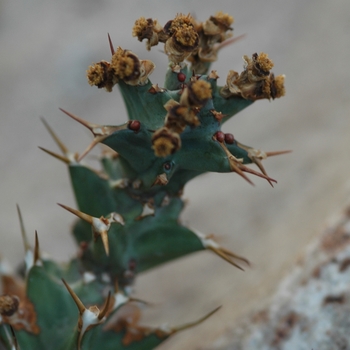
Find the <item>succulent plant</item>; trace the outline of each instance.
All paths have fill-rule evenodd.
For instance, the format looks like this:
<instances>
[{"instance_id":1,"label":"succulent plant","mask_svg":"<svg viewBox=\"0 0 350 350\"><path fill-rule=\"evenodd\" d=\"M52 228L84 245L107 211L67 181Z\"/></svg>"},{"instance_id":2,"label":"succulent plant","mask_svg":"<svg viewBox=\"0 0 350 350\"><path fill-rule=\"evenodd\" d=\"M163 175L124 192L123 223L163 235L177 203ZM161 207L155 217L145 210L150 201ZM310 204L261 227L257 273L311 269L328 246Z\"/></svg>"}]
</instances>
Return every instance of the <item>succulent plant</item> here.
<instances>
[{"instance_id":1,"label":"succulent plant","mask_svg":"<svg viewBox=\"0 0 350 350\"><path fill-rule=\"evenodd\" d=\"M94 63L87 70L88 83L111 92L117 84L124 99L128 114L128 121L120 125L99 125L88 122L67 111L62 111L89 129L94 139L82 154L71 153L43 119L44 124L61 150L62 155L43 149L47 153L64 162L68 167L78 209L59 204L78 218L72 231L78 246L78 255L66 264L56 263L40 251L37 232L34 248L29 244L20 212L18 208L26 254L23 267L15 275L2 261L1 268L3 290L0 299L0 339L6 349L44 350L97 349L152 349L180 330L193 326L204 320L218 309L213 310L199 320L177 327L147 327L139 324L141 300L135 300L132 295L132 286L136 275L169 261L197 251L208 250L242 270L241 264L249 264L248 260L219 245L213 237L188 228L181 224L179 217L184 205L182 194L185 183L204 172L234 172L252 184L246 173L262 177L272 185L276 181L267 175L261 161L267 157L287 152L264 152L238 142L233 135L221 130L223 123L256 100L277 98L284 95L284 76L275 76L270 71L273 64L265 53L244 56L244 70L240 73L230 70L223 86L217 84L218 76L215 70L209 71L220 50L237 39L232 38L232 16L219 12L204 22L199 22L189 15L179 14L162 27L156 19L139 18L134 24L132 35L140 41L146 40L147 50L162 42L169 61L163 88L148 79L156 66L149 60L140 59L132 52L119 47L115 49L110 38L111 60ZM108 146L101 156L101 170L96 170L84 164L83 158L98 143ZM248 163L255 163L261 172L248 168Z\"/></svg>"}]
</instances>

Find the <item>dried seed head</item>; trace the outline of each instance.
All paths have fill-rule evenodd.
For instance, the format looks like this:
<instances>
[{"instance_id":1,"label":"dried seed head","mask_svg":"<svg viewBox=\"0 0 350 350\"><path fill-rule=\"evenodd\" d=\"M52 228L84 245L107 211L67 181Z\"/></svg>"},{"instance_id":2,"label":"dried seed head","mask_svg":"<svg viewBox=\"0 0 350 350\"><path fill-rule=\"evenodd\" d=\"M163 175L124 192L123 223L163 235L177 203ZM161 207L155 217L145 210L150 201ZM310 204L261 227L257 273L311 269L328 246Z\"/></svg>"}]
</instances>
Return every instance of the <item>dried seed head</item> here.
<instances>
[{"instance_id":1,"label":"dried seed head","mask_svg":"<svg viewBox=\"0 0 350 350\"><path fill-rule=\"evenodd\" d=\"M273 66L273 62L268 58L267 54L263 53L257 54L253 54L251 59L244 55L245 65L245 70L240 75L236 72L232 70L229 73L227 77L226 84L220 92L223 97L227 98L234 95L243 97L243 98L252 100L277 98L282 96L285 94L284 81L284 76L282 75L275 78L273 73L269 71Z\"/></svg>"},{"instance_id":2,"label":"dried seed head","mask_svg":"<svg viewBox=\"0 0 350 350\"><path fill-rule=\"evenodd\" d=\"M274 66L273 62L269 59L267 54L265 53L261 53L258 55L259 54L254 54L253 57L254 62L255 60L255 65L257 69L261 70L264 72L269 72L272 68Z\"/></svg>"},{"instance_id":3,"label":"dried seed head","mask_svg":"<svg viewBox=\"0 0 350 350\"><path fill-rule=\"evenodd\" d=\"M233 17L222 12L217 12L215 16L211 16L208 20L202 23L192 22L199 36L199 45L197 49L192 52L191 56L187 58L191 63L194 70L200 74L206 74L209 67L209 63L217 60L219 50L228 44L233 42L233 40L224 43L228 38L232 37L232 29L231 25L233 22Z\"/></svg>"},{"instance_id":4,"label":"dried seed head","mask_svg":"<svg viewBox=\"0 0 350 350\"><path fill-rule=\"evenodd\" d=\"M254 53L251 60L246 54L243 58L245 62L245 71L247 72L249 80L252 82L254 81L258 81L263 79L270 74L270 69L274 66L273 62L269 59L267 54L265 53L259 53L261 54Z\"/></svg>"},{"instance_id":5,"label":"dried seed head","mask_svg":"<svg viewBox=\"0 0 350 350\"><path fill-rule=\"evenodd\" d=\"M175 63L179 63L184 61L193 51L197 49L199 41L198 33L194 30L193 26L184 25L184 26L180 28L165 42L164 51L168 56L170 61Z\"/></svg>"},{"instance_id":6,"label":"dried seed head","mask_svg":"<svg viewBox=\"0 0 350 350\"><path fill-rule=\"evenodd\" d=\"M166 40L164 48L165 53L168 55L170 61L175 63L179 63L184 61L191 53L197 49L199 42L199 36L193 25L193 21L192 16L188 15L178 14L174 20L170 21L166 24L164 28L164 32L170 37Z\"/></svg>"},{"instance_id":7,"label":"dried seed head","mask_svg":"<svg viewBox=\"0 0 350 350\"><path fill-rule=\"evenodd\" d=\"M179 134L171 131L168 128L164 127L154 132L152 139L153 148L157 157L165 157L177 151L181 146L181 140Z\"/></svg>"},{"instance_id":8,"label":"dried seed head","mask_svg":"<svg viewBox=\"0 0 350 350\"><path fill-rule=\"evenodd\" d=\"M228 30L232 30L231 25L233 22L233 17L227 14L220 11L215 14L215 16L211 16L208 20L203 23L203 32L207 35L214 35L223 34L227 32Z\"/></svg>"},{"instance_id":9,"label":"dried seed head","mask_svg":"<svg viewBox=\"0 0 350 350\"><path fill-rule=\"evenodd\" d=\"M136 19L134 26L132 30L132 36L134 37L138 37L138 40L141 41L145 38L150 39L152 35L153 30L152 29L153 20L151 19L147 19L144 17L140 17L137 21Z\"/></svg>"},{"instance_id":10,"label":"dried seed head","mask_svg":"<svg viewBox=\"0 0 350 350\"><path fill-rule=\"evenodd\" d=\"M203 80L196 80L196 81L188 85L181 96L180 100L180 104L182 104L191 107L201 107L211 98L212 94L210 83Z\"/></svg>"},{"instance_id":11,"label":"dried seed head","mask_svg":"<svg viewBox=\"0 0 350 350\"><path fill-rule=\"evenodd\" d=\"M191 83L191 88L194 94L197 99L202 101L211 98L212 93L210 84L207 82L203 80L197 80L197 81L192 84Z\"/></svg>"},{"instance_id":12,"label":"dried seed head","mask_svg":"<svg viewBox=\"0 0 350 350\"><path fill-rule=\"evenodd\" d=\"M0 297L0 315L3 316L11 316L16 312L17 312L19 305L19 299L17 296L11 295L3 295L1 296Z\"/></svg>"},{"instance_id":13,"label":"dried seed head","mask_svg":"<svg viewBox=\"0 0 350 350\"><path fill-rule=\"evenodd\" d=\"M141 67L140 61L137 56L130 51L124 50L120 47L118 47L115 53L112 57L111 65L116 75L119 79L123 79L127 83L131 85L137 85L141 74L140 69L140 65Z\"/></svg>"},{"instance_id":14,"label":"dried seed head","mask_svg":"<svg viewBox=\"0 0 350 350\"><path fill-rule=\"evenodd\" d=\"M181 13L179 15L178 13L174 20L169 21L164 27L164 30L167 34L171 36L172 35L178 30L185 26L189 27L187 26L194 27L194 22L193 18L190 14L186 15L185 15Z\"/></svg>"},{"instance_id":15,"label":"dried seed head","mask_svg":"<svg viewBox=\"0 0 350 350\"><path fill-rule=\"evenodd\" d=\"M182 105L178 104L170 108L166 117L165 123L165 127L174 132L180 134L185 128L188 125L192 127L198 126L200 123L195 113L192 109L187 106Z\"/></svg>"},{"instance_id":16,"label":"dried seed head","mask_svg":"<svg viewBox=\"0 0 350 350\"><path fill-rule=\"evenodd\" d=\"M105 88L109 92L111 92L114 85L118 82L118 78L114 73L110 66L110 63L106 61L101 61L90 66L86 72L88 83L92 86L96 86L99 88Z\"/></svg>"},{"instance_id":17,"label":"dried seed head","mask_svg":"<svg viewBox=\"0 0 350 350\"><path fill-rule=\"evenodd\" d=\"M132 31L133 36L138 38L139 41L142 41L143 39L147 39L147 43L146 46L147 50L150 50L152 46L156 46L160 40L163 42L167 39L164 38L165 34L163 33L163 29L156 19L154 20L150 18L148 20L144 17L140 17L139 19L135 21L135 24Z\"/></svg>"},{"instance_id":18,"label":"dried seed head","mask_svg":"<svg viewBox=\"0 0 350 350\"><path fill-rule=\"evenodd\" d=\"M100 64L103 62L100 62L98 63L88 67L87 74L88 81L91 86L95 85L97 86L101 84L104 80L105 73L107 69L104 69L110 66L108 62L106 62L106 65Z\"/></svg>"},{"instance_id":19,"label":"dried seed head","mask_svg":"<svg viewBox=\"0 0 350 350\"><path fill-rule=\"evenodd\" d=\"M189 26L185 25L184 26L178 29L173 36L178 44L183 48L187 50L191 50L192 52L193 47L197 44L198 40L198 36L197 32L193 29L193 26Z\"/></svg>"}]
</instances>

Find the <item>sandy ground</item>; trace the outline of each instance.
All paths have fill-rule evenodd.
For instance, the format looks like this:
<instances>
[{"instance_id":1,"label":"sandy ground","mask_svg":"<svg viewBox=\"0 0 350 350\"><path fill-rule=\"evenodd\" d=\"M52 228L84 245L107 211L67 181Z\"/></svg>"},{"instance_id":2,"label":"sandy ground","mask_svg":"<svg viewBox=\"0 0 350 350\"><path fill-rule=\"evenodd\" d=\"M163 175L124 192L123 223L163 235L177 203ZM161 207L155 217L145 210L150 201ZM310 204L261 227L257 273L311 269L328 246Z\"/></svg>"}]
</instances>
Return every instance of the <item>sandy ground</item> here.
<instances>
[{"instance_id":1,"label":"sandy ground","mask_svg":"<svg viewBox=\"0 0 350 350\"><path fill-rule=\"evenodd\" d=\"M216 315L199 327L176 336L164 345L162 349L199 349L230 327L257 303L270 295L280 278L295 261L305 245L323 226L329 214L337 211L348 201L350 189L349 174L350 90L348 60L350 52L350 1L344 0L246 1L219 0L135 1L48 1L0 0L0 104L1 108L0 149L0 211L1 253L15 265L21 258L23 251L15 205L19 202L28 231L33 238L34 230L38 230L41 247L57 259L65 260L74 254L75 248L69 235L72 217L55 204L59 202L75 206L65 167L38 149L38 145L57 151L38 116L44 116L71 149L81 152L90 141L91 136L57 109L62 107L88 120L103 124L118 124L126 120L125 108L117 91L110 94L90 87L85 81L85 70L91 62L110 58L107 36L109 32L115 44L134 51L141 57L153 60L158 65L151 81L161 84L167 61L157 48L147 53L143 45L131 37L131 26L139 16L158 18L163 24L179 12L191 12L203 20L220 9L235 16L235 35L246 34L246 38L220 53L220 63L214 64L223 85L228 69L242 70L242 55L265 51L275 62L274 73L286 75L287 96L271 103L267 101L258 102L241 113L224 126L224 131L231 132L242 142L268 151L292 149L294 153L267 160L265 165L270 176L279 181L273 189L264 180L254 179L256 186L252 187L235 174L208 174L190 183L184 192L190 202L182 217L184 222L206 233L217 233L223 245L249 258L254 266L242 273L209 253L201 253L140 276L136 285L136 296L155 302L157 306L147 311L150 322L156 324L167 322L175 324L194 320L219 305L224 306Z\"/></svg>"}]
</instances>

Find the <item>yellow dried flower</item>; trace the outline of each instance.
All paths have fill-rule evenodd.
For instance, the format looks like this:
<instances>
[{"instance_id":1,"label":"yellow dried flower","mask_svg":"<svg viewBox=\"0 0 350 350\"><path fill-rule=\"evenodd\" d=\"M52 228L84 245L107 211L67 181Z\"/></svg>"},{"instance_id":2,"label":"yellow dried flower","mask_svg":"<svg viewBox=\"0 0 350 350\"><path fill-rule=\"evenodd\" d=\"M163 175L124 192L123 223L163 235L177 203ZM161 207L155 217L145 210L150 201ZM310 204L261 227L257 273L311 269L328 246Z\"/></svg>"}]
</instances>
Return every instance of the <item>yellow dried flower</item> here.
<instances>
[{"instance_id":1,"label":"yellow dried flower","mask_svg":"<svg viewBox=\"0 0 350 350\"><path fill-rule=\"evenodd\" d=\"M273 66L273 62L269 59L267 54L263 53L258 54L253 54L251 59L247 56L243 56L246 63L244 71L240 75L234 71L230 71L227 77L226 84L221 90L220 93L225 99L235 95L240 96L246 99L254 100L263 99L272 99L281 97L285 94L284 81L284 76L282 75L275 78L273 73L269 71Z\"/></svg>"},{"instance_id":2,"label":"yellow dried flower","mask_svg":"<svg viewBox=\"0 0 350 350\"><path fill-rule=\"evenodd\" d=\"M181 146L181 139L179 134L171 131L165 127L164 127L154 132L152 139L152 148L154 149L156 157L165 157L172 154L178 150Z\"/></svg>"},{"instance_id":3,"label":"yellow dried flower","mask_svg":"<svg viewBox=\"0 0 350 350\"><path fill-rule=\"evenodd\" d=\"M229 28L234 21L233 17L228 14L221 11L219 11L215 14L216 15L211 17L212 21L217 22L218 25L226 26L229 30Z\"/></svg>"},{"instance_id":4,"label":"yellow dried flower","mask_svg":"<svg viewBox=\"0 0 350 350\"><path fill-rule=\"evenodd\" d=\"M127 83L131 85L137 85L139 81L140 74L140 61L137 56L130 51L124 50L119 46L116 51L112 57L111 66L119 79L123 79Z\"/></svg>"},{"instance_id":5,"label":"yellow dried flower","mask_svg":"<svg viewBox=\"0 0 350 350\"><path fill-rule=\"evenodd\" d=\"M232 30L231 24L233 23L233 17L227 14L220 11L215 14L215 16L212 16L207 20L203 23L203 31L205 35L211 35L209 36L219 35L219 34L223 36L223 40L225 38L224 34L229 30Z\"/></svg>"},{"instance_id":6,"label":"yellow dried flower","mask_svg":"<svg viewBox=\"0 0 350 350\"><path fill-rule=\"evenodd\" d=\"M134 37L138 37L138 38L141 42L143 38L148 38L148 40L150 36L147 33L148 29L151 27L149 21L144 17L140 17L137 21L136 19L134 26L132 30L132 36Z\"/></svg>"},{"instance_id":7,"label":"yellow dried flower","mask_svg":"<svg viewBox=\"0 0 350 350\"><path fill-rule=\"evenodd\" d=\"M170 27L166 29L171 35L177 31L185 26L189 26L193 27L194 26L193 21L194 21L191 15L190 14L186 15L185 15L181 13L179 15L178 13L174 20L168 22L168 26L166 25L165 27Z\"/></svg>"},{"instance_id":8,"label":"yellow dried flower","mask_svg":"<svg viewBox=\"0 0 350 350\"><path fill-rule=\"evenodd\" d=\"M198 40L198 33L194 30L193 26L189 26L185 24L181 27L182 28L177 29L174 35L175 38L177 42L178 43L184 47L190 47L192 51L192 49Z\"/></svg>"},{"instance_id":9,"label":"yellow dried flower","mask_svg":"<svg viewBox=\"0 0 350 350\"><path fill-rule=\"evenodd\" d=\"M109 92L111 92L113 87L118 81L118 80L110 66L110 63L106 61L102 61L92 65L87 68L86 74L88 82L91 86L96 86L99 88L105 88Z\"/></svg>"},{"instance_id":10,"label":"yellow dried flower","mask_svg":"<svg viewBox=\"0 0 350 350\"><path fill-rule=\"evenodd\" d=\"M90 66L89 66L87 71L86 72L88 83L92 86L96 85L97 86L102 83L104 79L104 75L105 71L101 64L94 64Z\"/></svg>"},{"instance_id":11,"label":"yellow dried flower","mask_svg":"<svg viewBox=\"0 0 350 350\"><path fill-rule=\"evenodd\" d=\"M192 90L196 98L200 100L206 100L210 98L211 98L212 94L210 83L207 82L203 80L198 80L192 84L191 85Z\"/></svg>"},{"instance_id":12,"label":"yellow dried flower","mask_svg":"<svg viewBox=\"0 0 350 350\"><path fill-rule=\"evenodd\" d=\"M152 46L156 46L159 41L164 42L167 40L168 36L163 32L163 28L156 19L154 20L150 18L148 20L144 17L140 17L139 19L135 21L135 24L132 31L133 36L138 38L139 41L142 41L143 39L147 39L146 49L150 50Z\"/></svg>"},{"instance_id":13,"label":"yellow dried flower","mask_svg":"<svg viewBox=\"0 0 350 350\"><path fill-rule=\"evenodd\" d=\"M165 127L174 132L179 134L182 133L186 126L188 125L192 127L197 126L200 124L199 120L193 110L187 106L182 105L177 103L176 105L169 109L165 121Z\"/></svg>"},{"instance_id":14,"label":"yellow dried flower","mask_svg":"<svg viewBox=\"0 0 350 350\"><path fill-rule=\"evenodd\" d=\"M193 108L194 107L202 107L212 95L211 87L209 83L203 80L197 80L192 83L188 85L186 89L184 89L180 99L180 104Z\"/></svg>"},{"instance_id":15,"label":"yellow dried flower","mask_svg":"<svg viewBox=\"0 0 350 350\"><path fill-rule=\"evenodd\" d=\"M263 52L256 56L255 60L255 64L259 66L259 67L262 71L267 72L271 70L274 65L272 61L269 59L267 54Z\"/></svg>"}]
</instances>

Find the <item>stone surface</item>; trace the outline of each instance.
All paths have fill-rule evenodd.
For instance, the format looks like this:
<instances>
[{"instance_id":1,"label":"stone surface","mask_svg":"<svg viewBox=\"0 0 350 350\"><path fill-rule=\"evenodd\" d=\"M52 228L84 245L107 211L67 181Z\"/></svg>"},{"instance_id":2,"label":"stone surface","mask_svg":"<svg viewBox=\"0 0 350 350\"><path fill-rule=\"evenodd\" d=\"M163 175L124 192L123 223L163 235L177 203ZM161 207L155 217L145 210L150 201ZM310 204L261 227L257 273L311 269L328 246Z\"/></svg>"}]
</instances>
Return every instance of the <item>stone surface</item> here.
<instances>
[{"instance_id":1,"label":"stone surface","mask_svg":"<svg viewBox=\"0 0 350 350\"><path fill-rule=\"evenodd\" d=\"M292 350L296 349L305 350L313 349L324 350L339 350L350 349L350 336L349 332L350 320L350 274L349 270L350 260L350 207L326 228L323 233L308 246L304 255L293 269L282 281L267 306L255 311L248 317L216 340L209 346L207 350Z\"/></svg>"}]
</instances>

